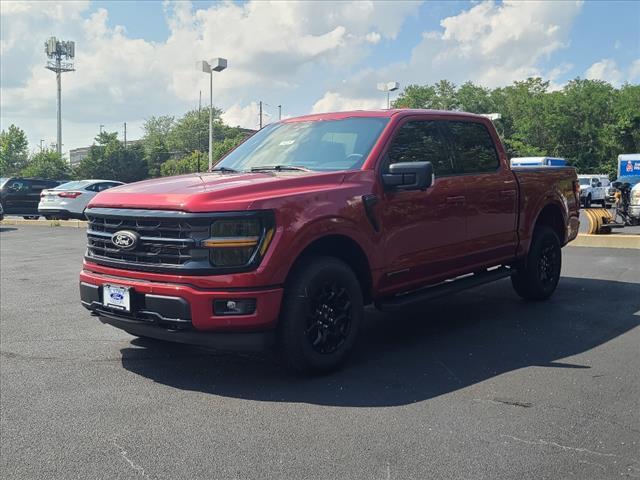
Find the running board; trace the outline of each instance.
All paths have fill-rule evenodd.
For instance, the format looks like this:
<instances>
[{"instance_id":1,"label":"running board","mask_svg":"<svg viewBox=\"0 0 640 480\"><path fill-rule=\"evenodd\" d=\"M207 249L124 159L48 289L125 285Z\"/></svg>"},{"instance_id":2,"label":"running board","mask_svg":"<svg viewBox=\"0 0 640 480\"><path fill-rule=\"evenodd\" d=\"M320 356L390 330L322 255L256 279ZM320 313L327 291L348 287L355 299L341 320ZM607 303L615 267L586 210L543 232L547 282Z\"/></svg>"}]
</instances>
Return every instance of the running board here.
<instances>
[{"instance_id":1,"label":"running board","mask_svg":"<svg viewBox=\"0 0 640 480\"><path fill-rule=\"evenodd\" d=\"M393 311L402 309L411 305L455 293L511 276L512 270L507 267L500 267L495 269L473 274L456 279L448 280L430 287L399 295L381 300L376 303L377 308L383 311Z\"/></svg>"}]
</instances>

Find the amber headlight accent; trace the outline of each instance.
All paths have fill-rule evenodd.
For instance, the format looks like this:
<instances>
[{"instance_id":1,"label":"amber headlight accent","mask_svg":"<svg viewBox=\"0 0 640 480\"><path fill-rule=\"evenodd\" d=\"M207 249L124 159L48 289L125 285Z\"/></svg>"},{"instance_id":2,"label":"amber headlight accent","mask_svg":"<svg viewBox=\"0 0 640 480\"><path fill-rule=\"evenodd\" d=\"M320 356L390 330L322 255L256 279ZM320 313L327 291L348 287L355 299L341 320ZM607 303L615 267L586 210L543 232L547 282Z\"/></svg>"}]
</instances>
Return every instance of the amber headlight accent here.
<instances>
[{"instance_id":1,"label":"amber headlight accent","mask_svg":"<svg viewBox=\"0 0 640 480\"><path fill-rule=\"evenodd\" d=\"M210 249L209 258L212 265L216 267L245 267L258 262L265 253L273 236L274 229L273 224L273 215L262 212L239 218L225 218L215 221L211 227L211 237L200 242L203 247Z\"/></svg>"}]
</instances>

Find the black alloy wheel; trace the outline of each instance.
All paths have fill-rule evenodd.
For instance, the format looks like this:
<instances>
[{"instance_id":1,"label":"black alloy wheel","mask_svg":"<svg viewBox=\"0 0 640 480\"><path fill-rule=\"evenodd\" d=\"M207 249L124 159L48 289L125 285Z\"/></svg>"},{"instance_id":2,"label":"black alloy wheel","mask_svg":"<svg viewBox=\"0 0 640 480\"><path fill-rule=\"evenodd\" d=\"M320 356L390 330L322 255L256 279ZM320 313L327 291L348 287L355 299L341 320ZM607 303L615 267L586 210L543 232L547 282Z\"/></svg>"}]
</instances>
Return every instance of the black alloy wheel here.
<instances>
[{"instance_id":1,"label":"black alloy wheel","mask_svg":"<svg viewBox=\"0 0 640 480\"><path fill-rule=\"evenodd\" d=\"M330 354L338 350L345 342L348 337L351 327L352 320L351 307L352 303L347 287L341 284L339 280L326 282L311 295L309 305L311 310L307 318L307 327L305 331L305 336L314 350L321 354Z\"/></svg>"},{"instance_id":2,"label":"black alloy wheel","mask_svg":"<svg viewBox=\"0 0 640 480\"><path fill-rule=\"evenodd\" d=\"M513 287L518 295L527 300L543 300L549 298L557 287L560 278L562 262L561 244L558 236L553 229L547 226L536 227L531 243L527 257L516 265L511 278Z\"/></svg>"},{"instance_id":3,"label":"black alloy wheel","mask_svg":"<svg viewBox=\"0 0 640 480\"><path fill-rule=\"evenodd\" d=\"M353 270L342 260L327 256L314 256L299 261L286 281L278 328L278 352L289 369L299 373L310 374L324 373L334 370L343 364L353 349L364 314L363 297L360 283Z\"/></svg>"}]
</instances>

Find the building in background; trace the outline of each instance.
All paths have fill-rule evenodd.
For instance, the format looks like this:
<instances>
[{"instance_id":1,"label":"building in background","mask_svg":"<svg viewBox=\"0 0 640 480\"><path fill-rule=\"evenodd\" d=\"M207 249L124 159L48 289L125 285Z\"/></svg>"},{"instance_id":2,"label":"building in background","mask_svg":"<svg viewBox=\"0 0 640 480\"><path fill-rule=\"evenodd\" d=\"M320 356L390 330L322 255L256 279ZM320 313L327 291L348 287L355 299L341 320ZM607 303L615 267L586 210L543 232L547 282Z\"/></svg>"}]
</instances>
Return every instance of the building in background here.
<instances>
[{"instance_id":1,"label":"building in background","mask_svg":"<svg viewBox=\"0 0 640 480\"><path fill-rule=\"evenodd\" d=\"M78 166L83 159L87 156L91 147L87 146L88 147L81 147L74 149L69 149L69 163L72 168ZM127 140L127 146L135 145L141 143L143 140Z\"/></svg>"}]
</instances>

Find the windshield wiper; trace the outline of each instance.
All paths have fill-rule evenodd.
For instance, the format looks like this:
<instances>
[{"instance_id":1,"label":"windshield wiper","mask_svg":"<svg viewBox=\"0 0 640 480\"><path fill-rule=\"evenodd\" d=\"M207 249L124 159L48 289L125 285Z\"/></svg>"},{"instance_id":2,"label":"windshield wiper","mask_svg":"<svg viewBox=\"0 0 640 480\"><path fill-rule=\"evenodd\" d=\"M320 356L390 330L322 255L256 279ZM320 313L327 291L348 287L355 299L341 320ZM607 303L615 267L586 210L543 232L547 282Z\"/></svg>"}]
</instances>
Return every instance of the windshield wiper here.
<instances>
[{"instance_id":1,"label":"windshield wiper","mask_svg":"<svg viewBox=\"0 0 640 480\"><path fill-rule=\"evenodd\" d=\"M312 170L304 167L299 166L287 165L275 165L273 166L260 166L251 168L251 172L268 171L303 171L308 172Z\"/></svg>"},{"instance_id":2,"label":"windshield wiper","mask_svg":"<svg viewBox=\"0 0 640 480\"><path fill-rule=\"evenodd\" d=\"M212 169L212 172L221 172L234 173L238 173L238 171L232 168L222 166L220 167L219 167Z\"/></svg>"}]
</instances>

